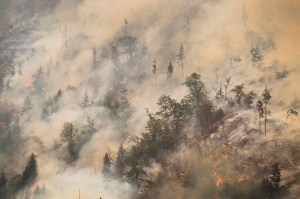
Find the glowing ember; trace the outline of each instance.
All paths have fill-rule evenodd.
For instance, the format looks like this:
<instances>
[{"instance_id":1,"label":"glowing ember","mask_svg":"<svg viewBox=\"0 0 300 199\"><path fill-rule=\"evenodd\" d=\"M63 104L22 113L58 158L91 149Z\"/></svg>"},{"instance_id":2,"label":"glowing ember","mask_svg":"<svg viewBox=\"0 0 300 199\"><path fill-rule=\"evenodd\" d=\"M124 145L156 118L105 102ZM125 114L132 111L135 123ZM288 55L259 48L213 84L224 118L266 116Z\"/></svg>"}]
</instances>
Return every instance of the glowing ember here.
<instances>
[{"instance_id":1,"label":"glowing ember","mask_svg":"<svg viewBox=\"0 0 300 199\"><path fill-rule=\"evenodd\" d=\"M228 157L228 155L222 155L222 158L227 159Z\"/></svg>"},{"instance_id":2,"label":"glowing ember","mask_svg":"<svg viewBox=\"0 0 300 199\"><path fill-rule=\"evenodd\" d=\"M220 186L218 185L222 184L223 180L221 176L219 174L218 176L216 172L214 172L214 176L215 175L217 179L216 182L216 186Z\"/></svg>"},{"instance_id":3,"label":"glowing ember","mask_svg":"<svg viewBox=\"0 0 300 199\"><path fill-rule=\"evenodd\" d=\"M24 86L26 87L26 88L30 86L31 85L29 81L27 84L26 82Z\"/></svg>"},{"instance_id":4,"label":"glowing ember","mask_svg":"<svg viewBox=\"0 0 300 199\"><path fill-rule=\"evenodd\" d=\"M217 178L216 185L219 186L223 181L221 177L222 176L217 176Z\"/></svg>"}]
</instances>

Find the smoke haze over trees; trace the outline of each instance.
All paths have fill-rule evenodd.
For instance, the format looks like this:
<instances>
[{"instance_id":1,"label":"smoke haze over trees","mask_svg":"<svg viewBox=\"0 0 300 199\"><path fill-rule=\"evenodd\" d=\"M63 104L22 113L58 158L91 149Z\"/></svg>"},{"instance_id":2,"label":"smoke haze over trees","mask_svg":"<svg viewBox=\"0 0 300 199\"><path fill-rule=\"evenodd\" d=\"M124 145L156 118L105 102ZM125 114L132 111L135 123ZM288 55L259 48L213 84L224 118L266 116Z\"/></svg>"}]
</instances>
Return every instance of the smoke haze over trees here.
<instances>
[{"instance_id":1,"label":"smoke haze over trees","mask_svg":"<svg viewBox=\"0 0 300 199\"><path fill-rule=\"evenodd\" d=\"M222 0L137 1L57 0L46 1L38 0L1 0L0 6L0 198L11 199L32 198L36 199L75 198L80 194L84 198L144 198L300 198L300 173L299 123L298 112L300 108L299 75L300 71L299 38L300 3L295 0L282 1L258 0L234 1Z\"/></svg>"}]
</instances>

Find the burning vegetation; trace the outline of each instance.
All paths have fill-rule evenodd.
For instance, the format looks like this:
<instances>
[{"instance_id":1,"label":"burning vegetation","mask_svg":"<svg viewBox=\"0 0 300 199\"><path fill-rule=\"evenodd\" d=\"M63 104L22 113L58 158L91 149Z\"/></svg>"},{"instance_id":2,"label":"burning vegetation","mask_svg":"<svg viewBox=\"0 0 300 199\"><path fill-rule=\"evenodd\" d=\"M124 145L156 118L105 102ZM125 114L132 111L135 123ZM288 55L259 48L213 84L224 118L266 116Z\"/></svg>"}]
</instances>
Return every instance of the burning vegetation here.
<instances>
[{"instance_id":1,"label":"burning vegetation","mask_svg":"<svg viewBox=\"0 0 300 199\"><path fill-rule=\"evenodd\" d=\"M0 27L0 48L0 170L0 199L35 199L74 198L79 188L79 198L122 198L165 199L169 198L272 199L300 198L300 158L298 113L300 102L295 82L299 76L299 55L289 56L286 47L290 41L289 36L295 34L284 21L287 13L296 15L288 22L298 25L297 10L292 10L299 5L291 0L288 11L279 11L287 6L282 2L246 1L241 7L241 19L236 20L238 2L183 0L176 2L165 0L158 2L140 2L131 0L127 2L84 1L57 0L48 2L25 0L4 0L0 5ZM259 16L260 21L251 21L249 17ZM224 24L222 30L215 24ZM276 17L272 14L276 9Z\"/></svg>"}]
</instances>

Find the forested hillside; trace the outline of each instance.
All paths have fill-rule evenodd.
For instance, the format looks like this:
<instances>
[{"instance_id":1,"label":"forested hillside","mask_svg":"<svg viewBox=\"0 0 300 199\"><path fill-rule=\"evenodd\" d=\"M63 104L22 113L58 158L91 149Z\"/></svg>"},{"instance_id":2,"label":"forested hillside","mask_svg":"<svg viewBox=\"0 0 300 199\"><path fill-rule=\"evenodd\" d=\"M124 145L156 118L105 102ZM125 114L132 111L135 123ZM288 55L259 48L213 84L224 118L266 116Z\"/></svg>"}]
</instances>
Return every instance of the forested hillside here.
<instances>
[{"instance_id":1,"label":"forested hillside","mask_svg":"<svg viewBox=\"0 0 300 199\"><path fill-rule=\"evenodd\" d=\"M53 0L49 1L19 0L1 0L0 8L0 199L52 199L56 198L111 199L166 199L170 198L187 199L279 199L300 198L300 147L298 111L300 107L299 77L300 71L299 39L300 3L296 0L279 1L263 0L235 0L145 1Z\"/></svg>"}]
</instances>

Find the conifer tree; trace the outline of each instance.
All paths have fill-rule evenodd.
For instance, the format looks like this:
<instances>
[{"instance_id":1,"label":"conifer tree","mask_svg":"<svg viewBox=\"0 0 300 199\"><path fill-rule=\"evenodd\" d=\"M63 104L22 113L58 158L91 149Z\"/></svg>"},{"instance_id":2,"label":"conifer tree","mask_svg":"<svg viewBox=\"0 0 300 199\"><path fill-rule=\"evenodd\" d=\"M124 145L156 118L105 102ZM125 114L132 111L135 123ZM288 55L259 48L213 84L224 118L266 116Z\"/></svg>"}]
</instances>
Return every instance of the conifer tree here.
<instances>
[{"instance_id":1,"label":"conifer tree","mask_svg":"<svg viewBox=\"0 0 300 199\"><path fill-rule=\"evenodd\" d=\"M95 48L93 48L93 58L92 67L92 71L97 71L98 70L100 66L99 65L99 60L98 62L97 57L96 53L97 53Z\"/></svg>"},{"instance_id":2,"label":"conifer tree","mask_svg":"<svg viewBox=\"0 0 300 199\"><path fill-rule=\"evenodd\" d=\"M182 80L183 78L183 74L184 60L185 57L184 48L182 44L182 42L179 48L179 54L177 55L179 63L180 67L181 65L182 71Z\"/></svg>"},{"instance_id":3,"label":"conifer tree","mask_svg":"<svg viewBox=\"0 0 300 199\"><path fill-rule=\"evenodd\" d=\"M31 101L28 95L27 95L25 99L24 100L22 108L22 112L24 113L27 112L33 108L32 102Z\"/></svg>"},{"instance_id":4,"label":"conifer tree","mask_svg":"<svg viewBox=\"0 0 300 199\"><path fill-rule=\"evenodd\" d=\"M78 130L74 127L73 123L66 122L63 127L62 131L60 135L62 141L67 143L68 146L67 147L69 154L71 158L71 162L73 163L74 159L75 159L77 154L75 150L75 144L76 146L75 139L75 134Z\"/></svg>"},{"instance_id":5,"label":"conifer tree","mask_svg":"<svg viewBox=\"0 0 300 199\"><path fill-rule=\"evenodd\" d=\"M85 135L92 136L92 133L93 135L96 131L97 133L97 131L94 126L95 125L94 120L92 120L88 115L87 119L87 123L84 125L83 125L81 133Z\"/></svg>"},{"instance_id":6,"label":"conifer tree","mask_svg":"<svg viewBox=\"0 0 300 199\"><path fill-rule=\"evenodd\" d=\"M33 76L32 76L34 80L33 80L32 84L37 94L40 95L44 92L46 86L45 79L45 74L41 66L39 68Z\"/></svg>"},{"instance_id":7,"label":"conifer tree","mask_svg":"<svg viewBox=\"0 0 300 199\"><path fill-rule=\"evenodd\" d=\"M256 108L258 112L259 124L259 136L261 133L261 118L265 117L263 116L264 112L263 108L263 104L261 100L259 100L258 102L257 100L256 107Z\"/></svg>"},{"instance_id":8,"label":"conifer tree","mask_svg":"<svg viewBox=\"0 0 300 199\"><path fill-rule=\"evenodd\" d=\"M242 85L235 85L235 86L231 91L235 93L235 97L234 97L236 102L237 102L238 105L240 105L245 94L243 90L244 90L244 84L240 84Z\"/></svg>"},{"instance_id":9,"label":"conifer tree","mask_svg":"<svg viewBox=\"0 0 300 199\"><path fill-rule=\"evenodd\" d=\"M34 154L32 153L29 158L27 165L24 170L22 174L21 183L22 186L24 187L32 184L36 179L38 175L38 167L36 158Z\"/></svg>"},{"instance_id":10,"label":"conifer tree","mask_svg":"<svg viewBox=\"0 0 300 199\"><path fill-rule=\"evenodd\" d=\"M172 76L174 71L173 66L171 62L171 60L167 68L167 79L171 80L170 81L170 86L172 86Z\"/></svg>"},{"instance_id":11,"label":"conifer tree","mask_svg":"<svg viewBox=\"0 0 300 199\"><path fill-rule=\"evenodd\" d=\"M253 64L253 68L254 66L258 66L262 61L264 57L265 56L261 55L259 48L259 47L254 48L253 45L250 51L252 57L251 60Z\"/></svg>"},{"instance_id":12,"label":"conifer tree","mask_svg":"<svg viewBox=\"0 0 300 199\"><path fill-rule=\"evenodd\" d=\"M252 91L250 91L250 92L244 95L243 102L249 109L253 103L254 98L256 95L257 94Z\"/></svg>"},{"instance_id":13,"label":"conifer tree","mask_svg":"<svg viewBox=\"0 0 300 199\"><path fill-rule=\"evenodd\" d=\"M38 197L37 196L41 194L41 190L39 186L40 185L37 185L34 192L34 198Z\"/></svg>"},{"instance_id":14,"label":"conifer tree","mask_svg":"<svg viewBox=\"0 0 300 199\"><path fill-rule=\"evenodd\" d=\"M58 102L58 101L62 96L63 93L61 89L59 89L57 93L54 97L54 101L57 102Z\"/></svg>"},{"instance_id":15,"label":"conifer tree","mask_svg":"<svg viewBox=\"0 0 300 199\"><path fill-rule=\"evenodd\" d=\"M103 163L102 174L104 176L105 180L109 180L111 177L112 172L111 172L110 168L112 163L111 159L108 154L109 153L106 153L103 159Z\"/></svg>"},{"instance_id":16,"label":"conifer tree","mask_svg":"<svg viewBox=\"0 0 300 199\"><path fill-rule=\"evenodd\" d=\"M89 97L89 95L87 91L86 91L84 95L83 99L80 106L84 109L89 107L92 106L92 102L90 102Z\"/></svg>"},{"instance_id":17,"label":"conifer tree","mask_svg":"<svg viewBox=\"0 0 300 199\"><path fill-rule=\"evenodd\" d=\"M7 101L7 94L9 90L11 90L9 78L6 83L6 87L5 85L6 91L6 100L4 101Z\"/></svg>"},{"instance_id":18,"label":"conifer tree","mask_svg":"<svg viewBox=\"0 0 300 199\"><path fill-rule=\"evenodd\" d=\"M152 73L154 74L155 78L155 89L156 87L156 80L157 66L157 61L155 57L153 60L153 66Z\"/></svg>"},{"instance_id":19,"label":"conifer tree","mask_svg":"<svg viewBox=\"0 0 300 199\"><path fill-rule=\"evenodd\" d=\"M126 151L123 146L122 144L121 144L118 150L117 155L116 162L115 162L117 170L117 175L122 178L123 178L123 176L125 172L125 157Z\"/></svg>"},{"instance_id":20,"label":"conifer tree","mask_svg":"<svg viewBox=\"0 0 300 199\"><path fill-rule=\"evenodd\" d=\"M265 117L265 134L266 136L267 128L267 113L268 115L267 105L270 104L270 100L272 96L270 95L270 91L267 87L267 85L262 94L262 101L265 105L264 109Z\"/></svg>"}]
</instances>

